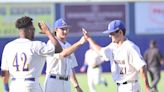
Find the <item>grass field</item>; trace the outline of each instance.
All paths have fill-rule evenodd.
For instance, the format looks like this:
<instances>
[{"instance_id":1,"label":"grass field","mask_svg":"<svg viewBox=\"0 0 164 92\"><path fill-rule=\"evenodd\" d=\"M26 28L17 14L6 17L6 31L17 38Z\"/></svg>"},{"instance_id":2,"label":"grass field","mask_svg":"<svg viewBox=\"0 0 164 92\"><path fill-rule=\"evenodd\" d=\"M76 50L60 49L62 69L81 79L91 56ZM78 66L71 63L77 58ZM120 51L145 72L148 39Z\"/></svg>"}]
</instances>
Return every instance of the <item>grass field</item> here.
<instances>
[{"instance_id":1,"label":"grass field","mask_svg":"<svg viewBox=\"0 0 164 92\"><path fill-rule=\"evenodd\" d=\"M116 85L113 81L110 73L103 73L103 75L102 75L108 82L108 87L106 87L102 85L98 85L96 86L97 92L116 92ZM89 92L88 89L87 81L87 77L86 74L77 74L77 78L81 87L82 88L84 92ZM164 82L164 72L162 72L161 77L161 79L158 85L158 88L159 92L164 92L164 86L163 88ZM141 92L145 92L144 89L143 82L140 77L139 81L141 88ZM2 79L0 82L0 92L5 92L3 90ZM45 79L44 74L42 77L41 75L40 81L43 87L44 77ZM72 87L72 92L75 92L73 88Z\"/></svg>"}]
</instances>

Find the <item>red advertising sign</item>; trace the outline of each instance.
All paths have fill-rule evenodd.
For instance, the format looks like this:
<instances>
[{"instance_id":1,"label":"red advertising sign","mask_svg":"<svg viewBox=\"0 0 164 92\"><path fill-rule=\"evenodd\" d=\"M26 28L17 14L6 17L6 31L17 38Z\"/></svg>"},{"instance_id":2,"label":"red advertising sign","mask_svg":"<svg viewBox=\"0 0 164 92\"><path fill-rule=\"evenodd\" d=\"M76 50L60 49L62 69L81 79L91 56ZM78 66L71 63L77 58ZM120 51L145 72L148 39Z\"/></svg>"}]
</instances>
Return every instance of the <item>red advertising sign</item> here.
<instances>
[{"instance_id":1,"label":"red advertising sign","mask_svg":"<svg viewBox=\"0 0 164 92\"><path fill-rule=\"evenodd\" d=\"M68 23L68 24L72 26L70 32L72 36L77 36L81 34L80 32L81 28L85 28L90 34L95 35L102 35L102 32L106 30L109 22L115 19L119 19L125 22L126 22L126 4L124 3L122 4L65 4L63 7L63 11L64 11L62 15L66 20Z\"/></svg>"},{"instance_id":2,"label":"red advertising sign","mask_svg":"<svg viewBox=\"0 0 164 92\"><path fill-rule=\"evenodd\" d=\"M135 4L135 30L136 34L141 35L163 35L164 33L164 3L162 2L148 2L146 3L140 2L136 3Z\"/></svg>"}]
</instances>

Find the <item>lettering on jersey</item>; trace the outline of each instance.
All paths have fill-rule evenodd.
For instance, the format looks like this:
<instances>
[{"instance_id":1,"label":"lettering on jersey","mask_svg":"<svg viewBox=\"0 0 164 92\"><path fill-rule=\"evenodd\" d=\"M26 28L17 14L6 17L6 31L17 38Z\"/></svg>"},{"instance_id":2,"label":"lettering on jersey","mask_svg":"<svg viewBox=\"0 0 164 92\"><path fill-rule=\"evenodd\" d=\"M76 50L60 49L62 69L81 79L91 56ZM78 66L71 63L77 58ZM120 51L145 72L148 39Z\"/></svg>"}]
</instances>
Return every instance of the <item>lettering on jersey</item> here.
<instances>
[{"instance_id":1,"label":"lettering on jersey","mask_svg":"<svg viewBox=\"0 0 164 92\"><path fill-rule=\"evenodd\" d=\"M28 71L29 69L29 65L27 63L27 55L25 53L21 53L21 54L16 53L13 63L13 67L16 67L16 71Z\"/></svg>"},{"instance_id":2,"label":"lettering on jersey","mask_svg":"<svg viewBox=\"0 0 164 92\"><path fill-rule=\"evenodd\" d=\"M126 67L120 67L120 74L122 75L126 74Z\"/></svg>"},{"instance_id":3,"label":"lettering on jersey","mask_svg":"<svg viewBox=\"0 0 164 92\"><path fill-rule=\"evenodd\" d=\"M119 67L120 71L120 75L123 75L127 73L127 70L125 65L125 61L123 60L114 60L114 61Z\"/></svg>"}]
</instances>

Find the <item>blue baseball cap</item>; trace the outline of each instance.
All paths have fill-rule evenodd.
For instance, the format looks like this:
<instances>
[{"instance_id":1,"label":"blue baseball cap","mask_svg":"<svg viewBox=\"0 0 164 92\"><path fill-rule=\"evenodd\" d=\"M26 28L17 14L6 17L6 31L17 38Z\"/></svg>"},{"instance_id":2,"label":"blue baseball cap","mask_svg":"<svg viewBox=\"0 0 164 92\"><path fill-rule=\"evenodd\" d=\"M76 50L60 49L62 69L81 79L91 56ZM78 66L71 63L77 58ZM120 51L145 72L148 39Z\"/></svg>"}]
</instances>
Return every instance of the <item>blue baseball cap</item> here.
<instances>
[{"instance_id":1,"label":"blue baseball cap","mask_svg":"<svg viewBox=\"0 0 164 92\"><path fill-rule=\"evenodd\" d=\"M61 19L56 20L54 24L54 29L59 28L69 28L70 26L66 23L64 19L60 18Z\"/></svg>"},{"instance_id":2,"label":"blue baseball cap","mask_svg":"<svg viewBox=\"0 0 164 92\"><path fill-rule=\"evenodd\" d=\"M108 29L102 33L107 34L109 34L118 30L121 29L124 31L125 31L125 27L123 22L120 20L115 20L111 21L108 25Z\"/></svg>"}]
</instances>

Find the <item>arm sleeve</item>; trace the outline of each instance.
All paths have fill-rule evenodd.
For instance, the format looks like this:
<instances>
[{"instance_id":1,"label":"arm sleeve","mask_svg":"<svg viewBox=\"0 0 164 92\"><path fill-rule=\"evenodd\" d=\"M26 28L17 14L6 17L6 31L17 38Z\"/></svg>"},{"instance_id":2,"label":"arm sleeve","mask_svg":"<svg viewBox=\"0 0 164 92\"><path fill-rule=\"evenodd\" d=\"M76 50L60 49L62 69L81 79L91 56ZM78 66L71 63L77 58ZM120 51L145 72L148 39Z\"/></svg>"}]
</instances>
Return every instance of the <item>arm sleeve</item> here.
<instances>
[{"instance_id":1,"label":"arm sleeve","mask_svg":"<svg viewBox=\"0 0 164 92\"><path fill-rule=\"evenodd\" d=\"M133 47L129 48L129 53L130 51L129 56L130 62L133 67L134 65L134 67L138 72L142 67L142 66L146 65L146 64L142 56L141 56L139 48L136 46L131 46Z\"/></svg>"},{"instance_id":2,"label":"arm sleeve","mask_svg":"<svg viewBox=\"0 0 164 92\"><path fill-rule=\"evenodd\" d=\"M52 41L48 41L48 43L47 44L43 42L41 42L37 44L37 49L36 47L37 51L36 52L40 55L44 56L53 55L55 52L55 45L50 42Z\"/></svg>"},{"instance_id":3,"label":"arm sleeve","mask_svg":"<svg viewBox=\"0 0 164 92\"><path fill-rule=\"evenodd\" d=\"M9 68L7 62L6 49L4 48L2 56L1 65L1 70L9 70Z\"/></svg>"},{"instance_id":4,"label":"arm sleeve","mask_svg":"<svg viewBox=\"0 0 164 92\"><path fill-rule=\"evenodd\" d=\"M109 61L110 60L111 61L113 57L112 50L108 47L103 47L102 49L101 47L100 54L105 61Z\"/></svg>"}]
</instances>

